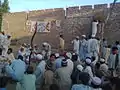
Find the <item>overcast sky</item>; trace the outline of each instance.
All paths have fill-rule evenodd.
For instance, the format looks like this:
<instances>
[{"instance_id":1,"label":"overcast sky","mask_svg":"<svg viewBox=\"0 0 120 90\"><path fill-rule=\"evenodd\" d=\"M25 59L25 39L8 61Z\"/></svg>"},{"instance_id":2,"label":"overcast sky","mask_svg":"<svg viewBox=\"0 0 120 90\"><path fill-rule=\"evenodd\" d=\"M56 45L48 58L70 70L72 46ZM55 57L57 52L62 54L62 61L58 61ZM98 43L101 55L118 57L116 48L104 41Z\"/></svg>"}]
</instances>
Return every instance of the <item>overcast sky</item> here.
<instances>
[{"instance_id":1,"label":"overcast sky","mask_svg":"<svg viewBox=\"0 0 120 90\"><path fill-rule=\"evenodd\" d=\"M112 0L9 0L10 10L12 12L18 12L22 11L35 10L43 9L56 8L65 8L67 5L67 7L70 6L74 6L78 5L76 6L80 5L78 6L87 5L92 5L97 4L110 3L114 1ZM117 1L120 2L120 0Z\"/></svg>"}]
</instances>

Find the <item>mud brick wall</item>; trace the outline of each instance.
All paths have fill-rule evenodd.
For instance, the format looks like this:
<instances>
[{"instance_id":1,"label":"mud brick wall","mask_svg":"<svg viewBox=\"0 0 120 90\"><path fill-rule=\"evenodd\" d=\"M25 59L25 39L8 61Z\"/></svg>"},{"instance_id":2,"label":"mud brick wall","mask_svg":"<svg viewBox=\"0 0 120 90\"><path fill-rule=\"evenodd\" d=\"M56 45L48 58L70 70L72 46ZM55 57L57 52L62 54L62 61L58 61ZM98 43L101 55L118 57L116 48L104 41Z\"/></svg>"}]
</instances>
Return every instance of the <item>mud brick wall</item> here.
<instances>
[{"instance_id":1,"label":"mud brick wall","mask_svg":"<svg viewBox=\"0 0 120 90\"><path fill-rule=\"evenodd\" d=\"M108 9L108 4L99 4L97 5L91 6L93 5L81 6L70 7L66 8L66 11L62 8L48 9L44 10L30 11L28 15L28 20L37 21L49 20L52 19L57 20L61 20L61 27L56 27L56 25L54 21L52 21L51 33L37 33L35 38L34 39L34 43L40 45L41 45L41 43L45 41L50 43L54 49L57 49L59 46L59 42L58 37L59 39L59 34L62 33L64 34L65 42L66 42L65 47L70 50L72 46L71 45L71 41L76 35L80 36L83 34L88 35L86 36L90 35L91 31L91 23L93 19L96 14L100 14L104 16L107 16L110 9L109 7ZM30 43L31 37L33 33L31 33L29 32L30 28L29 26L26 26L27 17L27 13L25 12L18 12L14 13L8 13L4 15L3 20L3 30L7 33L9 33L13 35L13 39L18 38L20 43L27 42L25 43ZM109 41L109 43L113 43L116 40L120 40L120 8L120 3L116 3L109 20L105 28L104 33L104 37L108 39ZM100 33L98 32L97 36L99 36ZM113 4L110 4L110 8L112 5Z\"/></svg>"}]
</instances>

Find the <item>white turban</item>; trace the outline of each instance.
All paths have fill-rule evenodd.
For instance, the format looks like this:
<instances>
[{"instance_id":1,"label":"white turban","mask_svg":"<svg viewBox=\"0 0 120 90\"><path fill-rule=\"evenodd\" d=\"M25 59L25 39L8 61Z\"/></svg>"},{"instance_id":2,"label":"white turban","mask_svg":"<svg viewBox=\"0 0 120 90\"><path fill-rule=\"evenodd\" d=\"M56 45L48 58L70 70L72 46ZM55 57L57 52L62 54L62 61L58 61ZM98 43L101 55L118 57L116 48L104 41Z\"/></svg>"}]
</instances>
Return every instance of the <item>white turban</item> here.
<instances>
[{"instance_id":1,"label":"white turban","mask_svg":"<svg viewBox=\"0 0 120 90\"><path fill-rule=\"evenodd\" d=\"M84 61L88 64L91 64L91 59L88 58Z\"/></svg>"},{"instance_id":2,"label":"white turban","mask_svg":"<svg viewBox=\"0 0 120 90\"><path fill-rule=\"evenodd\" d=\"M107 72L108 70L108 66L106 64L102 64L100 67L100 70L103 71Z\"/></svg>"},{"instance_id":3,"label":"white turban","mask_svg":"<svg viewBox=\"0 0 120 90\"><path fill-rule=\"evenodd\" d=\"M83 69L83 66L81 65L77 65L77 69L80 71L84 70Z\"/></svg>"},{"instance_id":4,"label":"white turban","mask_svg":"<svg viewBox=\"0 0 120 90\"><path fill-rule=\"evenodd\" d=\"M96 35L92 35L93 39L95 36Z\"/></svg>"},{"instance_id":5,"label":"white turban","mask_svg":"<svg viewBox=\"0 0 120 90\"><path fill-rule=\"evenodd\" d=\"M105 62L105 59L101 58L100 61L101 62Z\"/></svg>"},{"instance_id":6,"label":"white turban","mask_svg":"<svg viewBox=\"0 0 120 90\"><path fill-rule=\"evenodd\" d=\"M86 35L82 35L82 37L86 38Z\"/></svg>"},{"instance_id":7,"label":"white turban","mask_svg":"<svg viewBox=\"0 0 120 90\"><path fill-rule=\"evenodd\" d=\"M45 42L42 44L46 46L48 44Z\"/></svg>"},{"instance_id":8,"label":"white turban","mask_svg":"<svg viewBox=\"0 0 120 90\"><path fill-rule=\"evenodd\" d=\"M95 85L101 85L101 79L97 77L93 77L92 79L92 83Z\"/></svg>"},{"instance_id":9,"label":"white turban","mask_svg":"<svg viewBox=\"0 0 120 90\"><path fill-rule=\"evenodd\" d=\"M39 60L42 60L43 58L44 57L40 54L37 54L36 58Z\"/></svg>"},{"instance_id":10,"label":"white turban","mask_svg":"<svg viewBox=\"0 0 120 90\"><path fill-rule=\"evenodd\" d=\"M57 53L54 55L58 58L60 56L59 53Z\"/></svg>"},{"instance_id":11,"label":"white turban","mask_svg":"<svg viewBox=\"0 0 120 90\"><path fill-rule=\"evenodd\" d=\"M77 39L79 39L79 36L76 36Z\"/></svg>"},{"instance_id":12,"label":"white turban","mask_svg":"<svg viewBox=\"0 0 120 90\"><path fill-rule=\"evenodd\" d=\"M67 52L66 55L68 57L71 59L72 58L72 54L69 52Z\"/></svg>"}]
</instances>

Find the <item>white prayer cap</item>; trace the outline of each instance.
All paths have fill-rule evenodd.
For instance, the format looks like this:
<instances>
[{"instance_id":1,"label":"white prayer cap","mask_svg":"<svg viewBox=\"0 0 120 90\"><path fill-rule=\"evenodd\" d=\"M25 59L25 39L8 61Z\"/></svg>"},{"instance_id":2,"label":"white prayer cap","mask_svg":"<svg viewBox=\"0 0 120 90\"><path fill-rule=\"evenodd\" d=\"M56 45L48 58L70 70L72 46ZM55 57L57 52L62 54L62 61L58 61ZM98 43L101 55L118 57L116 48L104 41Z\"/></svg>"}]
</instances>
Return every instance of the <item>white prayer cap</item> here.
<instances>
[{"instance_id":1,"label":"white prayer cap","mask_svg":"<svg viewBox=\"0 0 120 90\"><path fill-rule=\"evenodd\" d=\"M47 45L47 42L44 42L43 45Z\"/></svg>"},{"instance_id":2,"label":"white prayer cap","mask_svg":"<svg viewBox=\"0 0 120 90\"><path fill-rule=\"evenodd\" d=\"M101 62L105 62L105 59L101 58L100 61Z\"/></svg>"},{"instance_id":3,"label":"white prayer cap","mask_svg":"<svg viewBox=\"0 0 120 90\"><path fill-rule=\"evenodd\" d=\"M76 53L71 54L74 55L76 55Z\"/></svg>"},{"instance_id":4,"label":"white prayer cap","mask_svg":"<svg viewBox=\"0 0 120 90\"><path fill-rule=\"evenodd\" d=\"M38 60L42 60L43 58L44 57L40 54L37 54L36 57Z\"/></svg>"},{"instance_id":5,"label":"white prayer cap","mask_svg":"<svg viewBox=\"0 0 120 90\"><path fill-rule=\"evenodd\" d=\"M100 70L106 72L108 71L108 66L106 64L102 64L100 67Z\"/></svg>"},{"instance_id":6,"label":"white prayer cap","mask_svg":"<svg viewBox=\"0 0 120 90\"><path fill-rule=\"evenodd\" d=\"M95 37L95 35L92 35L92 37Z\"/></svg>"},{"instance_id":7,"label":"white prayer cap","mask_svg":"<svg viewBox=\"0 0 120 90\"><path fill-rule=\"evenodd\" d=\"M86 58L85 62L88 64L91 64L91 59L90 58Z\"/></svg>"},{"instance_id":8,"label":"white prayer cap","mask_svg":"<svg viewBox=\"0 0 120 90\"><path fill-rule=\"evenodd\" d=\"M77 39L79 39L79 36L76 36Z\"/></svg>"},{"instance_id":9,"label":"white prayer cap","mask_svg":"<svg viewBox=\"0 0 120 90\"><path fill-rule=\"evenodd\" d=\"M58 59L59 55L60 57L59 53L55 53L55 55Z\"/></svg>"},{"instance_id":10,"label":"white prayer cap","mask_svg":"<svg viewBox=\"0 0 120 90\"><path fill-rule=\"evenodd\" d=\"M83 66L81 65L77 65L77 69L80 71L84 70L83 69Z\"/></svg>"},{"instance_id":11,"label":"white prayer cap","mask_svg":"<svg viewBox=\"0 0 120 90\"><path fill-rule=\"evenodd\" d=\"M101 79L97 77L93 77L92 79L92 83L95 85L101 85Z\"/></svg>"},{"instance_id":12,"label":"white prayer cap","mask_svg":"<svg viewBox=\"0 0 120 90\"><path fill-rule=\"evenodd\" d=\"M72 57L72 55L69 51L68 53L67 51L66 56L71 59Z\"/></svg>"},{"instance_id":13,"label":"white prayer cap","mask_svg":"<svg viewBox=\"0 0 120 90\"><path fill-rule=\"evenodd\" d=\"M86 35L82 35L82 37L86 38Z\"/></svg>"}]
</instances>

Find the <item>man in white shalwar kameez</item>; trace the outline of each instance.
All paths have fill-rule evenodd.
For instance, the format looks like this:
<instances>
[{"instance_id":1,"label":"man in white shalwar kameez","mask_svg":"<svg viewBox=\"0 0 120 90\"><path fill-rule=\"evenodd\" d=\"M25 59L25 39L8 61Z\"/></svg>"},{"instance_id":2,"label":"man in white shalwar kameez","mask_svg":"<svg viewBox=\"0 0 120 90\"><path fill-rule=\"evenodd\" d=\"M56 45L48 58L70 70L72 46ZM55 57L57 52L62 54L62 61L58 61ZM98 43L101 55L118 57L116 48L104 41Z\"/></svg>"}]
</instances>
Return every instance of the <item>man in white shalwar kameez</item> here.
<instances>
[{"instance_id":1,"label":"man in white shalwar kameez","mask_svg":"<svg viewBox=\"0 0 120 90\"><path fill-rule=\"evenodd\" d=\"M3 48L4 36L5 38L4 34L5 33L0 33L0 48Z\"/></svg>"},{"instance_id":2,"label":"man in white shalwar kameez","mask_svg":"<svg viewBox=\"0 0 120 90\"><path fill-rule=\"evenodd\" d=\"M46 62L42 60L43 58L44 57L40 54L39 53L36 57L36 59L40 61L40 62L37 67L34 73L36 76L36 84L39 85L40 89L42 85L43 85L44 75L45 70Z\"/></svg>"},{"instance_id":3,"label":"man in white shalwar kameez","mask_svg":"<svg viewBox=\"0 0 120 90\"><path fill-rule=\"evenodd\" d=\"M95 36L92 36L92 38L88 40L87 45L87 51L88 55L92 56L90 57L94 56L95 57L94 66L98 60L99 50L99 43L97 39L95 39ZM93 62L92 61L92 63L93 63Z\"/></svg>"},{"instance_id":4,"label":"man in white shalwar kameez","mask_svg":"<svg viewBox=\"0 0 120 90\"><path fill-rule=\"evenodd\" d=\"M87 46L86 35L82 35L82 40L80 42L80 60L85 60L87 52Z\"/></svg>"},{"instance_id":5,"label":"man in white shalwar kameez","mask_svg":"<svg viewBox=\"0 0 120 90\"><path fill-rule=\"evenodd\" d=\"M103 39L101 47L101 54L102 58L105 58L107 46L107 42L106 39Z\"/></svg>"},{"instance_id":6,"label":"man in white shalwar kameez","mask_svg":"<svg viewBox=\"0 0 120 90\"><path fill-rule=\"evenodd\" d=\"M42 56L43 54L44 59L49 59L51 54L51 45L49 43L45 42L41 45L43 45Z\"/></svg>"},{"instance_id":7,"label":"man in white shalwar kameez","mask_svg":"<svg viewBox=\"0 0 120 90\"><path fill-rule=\"evenodd\" d=\"M7 55L8 47L10 46L11 42L10 38L12 37L9 35L6 37L8 38L4 37L3 46L3 56Z\"/></svg>"},{"instance_id":8,"label":"man in white shalwar kameez","mask_svg":"<svg viewBox=\"0 0 120 90\"><path fill-rule=\"evenodd\" d=\"M97 29L98 21L94 20L92 23L92 35L95 36L96 36L97 32Z\"/></svg>"},{"instance_id":9,"label":"man in white shalwar kameez","mask_svg":"<svg viewBox=\"0 0 120 90\"><path fill-rule=\"evenodd\" d=\"M79 54L79 48L80 44L79 37L78 35L72 42L73 46L73 51L77 54Z\"/></svg>"},{"instance_id":10,"label":"man in white shalwar kameez","mask_svg":"<svg viewBox=\"0 0 120 90\"><path fill-rule=\"evenodd\" d=\"M70 90L71 86L71 82L72 84L71 79L71 71L70 73L68 66L67 68L68 62L68 61L64 59L63 59L61 63L62 67L57 69L55 72L55 76L54 74L55 80L55 84L57 84L60 88L60 90Z\"/></svg>"},{"instance_id":11,"label":"man in white shalwar kameez","mask_svg":"<svg viewBox=\"0 0 120 90\"><path fill-rule=\"evenodd\" d=\"M109 70L113 71L112 73L114 76L116 72L120 70L120 56L118 52L118 48L117 47L113 47L112 49L112 53L110 55L108 59L108 64Z\"/></svg>"},{"instance_id":12,"label":"man in white shalwar kameez","mask_svg":"<svg viewBox=\"0 0 120 90\"><path fill-rule=\"evenodd\" d=\"M86 64L84 65L86 65L84 70L83 71L89 74L91 79L93 78L93 74L92 69L90 65L91 65L91 59L87 58L85 61Z\"/></svg>"}]
</instances>

